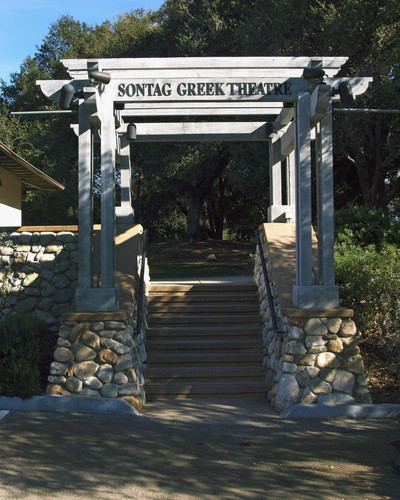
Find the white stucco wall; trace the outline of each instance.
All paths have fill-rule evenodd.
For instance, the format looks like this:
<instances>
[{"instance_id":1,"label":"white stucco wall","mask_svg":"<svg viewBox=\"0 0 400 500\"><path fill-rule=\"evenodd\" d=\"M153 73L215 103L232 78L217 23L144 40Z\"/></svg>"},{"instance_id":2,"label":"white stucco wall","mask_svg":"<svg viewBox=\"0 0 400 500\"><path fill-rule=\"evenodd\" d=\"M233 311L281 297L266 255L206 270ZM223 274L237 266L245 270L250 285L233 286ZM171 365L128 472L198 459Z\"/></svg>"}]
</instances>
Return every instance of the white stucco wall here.
<instances>
[{"instance_id":1,"label":"white stucco wall","mask_svg":"<svg viewBox=\"0 0 400 500\"><path fill-rule=\"evenodd\" d=\"M0 179L1 183L0 188L0 227L14 227L22 225L21 198L21 190L22 188L20 179L9 171L0 166Z\"/></svg>"}]
</instances>

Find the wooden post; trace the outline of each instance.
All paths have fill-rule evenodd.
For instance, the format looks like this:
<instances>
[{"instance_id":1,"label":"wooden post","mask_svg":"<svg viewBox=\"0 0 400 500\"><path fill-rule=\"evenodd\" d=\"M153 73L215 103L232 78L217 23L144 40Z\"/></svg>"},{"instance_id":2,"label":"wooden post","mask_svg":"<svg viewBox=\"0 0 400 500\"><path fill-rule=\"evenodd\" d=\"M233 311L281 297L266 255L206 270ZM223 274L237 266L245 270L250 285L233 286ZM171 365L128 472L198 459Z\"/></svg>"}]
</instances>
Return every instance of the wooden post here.
<instances>
[{"instance_id":1,"label":"wooden post","mask_svg":"<svg viewBox=\"0 0 400 500\"><path fill-rule=\"evenodd\" d=\"M79 105L79 134L78 143L79 179L78 183L79 197L78 203L79 207L79 288L85 289L93 287L93 173L92 169L93 157L93 141L92 132L85 107L85 101L81 99Z\"/></svg>"},{"instance_id":2,"label":"wooden post","mask_svg":"<svg viewBox=\"0 0 400 500\"><path fill-rule=\"evenodd\" d=\"M330 101L325 116L317 126L316 144L317 166L316 172L317 184L317 210L318 230L319 284L330 286L335 284L334 261L334 227L333 162L332 119L332 105Z\"/></svg>"},{"instance_id":3,"label":"wooden post","mask_svg":"<svg viewBox=\"0 0 400 500\"><path fill-rule=\"evenodd\" d=\"M310 286L312 283L312 257L311 234L311 165L310 138L310 98L308 93L301 93L298 98L295 109L295 124L296 128L295 135L296 177L296 286Z\"/></svg>"}]
</instances>

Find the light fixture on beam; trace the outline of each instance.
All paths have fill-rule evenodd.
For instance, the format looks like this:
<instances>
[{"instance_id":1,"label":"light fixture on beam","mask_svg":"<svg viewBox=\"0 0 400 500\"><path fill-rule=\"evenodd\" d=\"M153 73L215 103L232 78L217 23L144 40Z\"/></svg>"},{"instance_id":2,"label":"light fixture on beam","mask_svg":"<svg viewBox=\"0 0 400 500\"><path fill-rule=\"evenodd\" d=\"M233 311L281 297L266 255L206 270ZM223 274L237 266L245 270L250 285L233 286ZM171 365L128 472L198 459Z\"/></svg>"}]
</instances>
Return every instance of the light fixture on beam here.
<instances>
[{"instance_id":1,"label":"light fixture on beam","mask_svg":"<svg viewBox=\"0 0 400 500\"><path fill-rule=\"evenodd\" d=\"M107 84L111 81L111 77L110 73L95 70L93 71L90 70L88 73L89 73L89 77L92 84L98 84L102 83L103 84Z\"/></svg>"},{"instance_id":2,"label":"light fixture on beam","mask_svg":"<svg viewBox=\"0 0 400 500\"><path fill-rule=\"evenodd\" d=\"M59 103L62 109L66 110L71 108L72 101L74 97L75 93L75 89L71 83L66 83L61 89L61 93Z\"/></svg>"},{"instance_id":3,"label":"light fixture on beam","mask_svg":"<svg viewBox=\"0 0 400 500\"><path fill-rule=\"evenodd\" d=\"M128 141L135 141L137 137L137 133L136 126L134 123L129 123L127 127L127 137Z\"/></svg>"},{"instance_id":4,"label":"light fixture on beam","mask_svg":"<svg viewBox=\"0 0 400 500\"><path fill-rule=\"evenodd\" d=\"M302 75L305 80L310 81L322 81L323 77L325 76L325 72L322 68L316 67L308 67L303 70L303 74Z\"/></svg>"},{"instance_id":5,"label":"light fixture on beam","mask_svg":"<svg viewBox=\"0 0 400 500\"><path fill-rule=\"evenodd\" d=\"M339 84L338 91L340 98L341 104L347 107L350 106L354 105L355 101L350 82L346 81L344 81Z\"/></svg>"}]
</instances>

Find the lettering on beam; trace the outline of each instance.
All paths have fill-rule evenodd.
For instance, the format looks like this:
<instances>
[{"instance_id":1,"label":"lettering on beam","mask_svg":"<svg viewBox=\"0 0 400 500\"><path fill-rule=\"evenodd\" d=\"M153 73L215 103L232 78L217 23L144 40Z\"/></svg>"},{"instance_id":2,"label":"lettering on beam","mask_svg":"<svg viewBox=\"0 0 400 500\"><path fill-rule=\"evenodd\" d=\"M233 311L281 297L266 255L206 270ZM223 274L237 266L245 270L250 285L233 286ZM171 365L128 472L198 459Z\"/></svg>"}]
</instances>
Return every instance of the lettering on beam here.
<instances>
[{"instance_id":1,"label":"lettering on beam","mask_svg":"<svg viewBox=\"0 0 400 500\"><path fill-rule=\"evenodd\" d=\"M215 99L265 99L278 100L294 98L304 85L298 78L295 83L292 78L284 81L185 81L165 81L155 80L151 81L121 82L117 83L117 93L116 100L128 101L154 99L159 100L184 100L196 98Z\"/></svg>"}]
</instances>

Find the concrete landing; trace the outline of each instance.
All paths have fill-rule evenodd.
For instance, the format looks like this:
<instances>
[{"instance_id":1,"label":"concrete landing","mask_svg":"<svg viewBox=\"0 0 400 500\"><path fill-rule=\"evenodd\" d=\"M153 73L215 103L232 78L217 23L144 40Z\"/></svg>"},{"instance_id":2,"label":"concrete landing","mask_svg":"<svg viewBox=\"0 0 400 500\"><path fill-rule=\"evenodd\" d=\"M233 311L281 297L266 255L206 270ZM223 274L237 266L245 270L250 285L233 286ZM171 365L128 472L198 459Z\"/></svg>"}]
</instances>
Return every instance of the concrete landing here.
<instances>
[{"instance_id":1,"label":"concrete landing","mask_svg":"<svg viewBox=\"0 0 400 500\"><path fill-rule=\"evenodd\" d=\"M42 411L57 412L92 413L111 415L114 414L137 415L138 413L134 408L121 398L86 397L76 396L66 396L45 395L41 396L34 396L28 399L24 399L17 397L12 397L0 396L0 410L7 410Z\"/></svg>"},{"instance_id":2,"label":"concrete landing","mask_svg":"<svg viewBox=\"0 0 400 500\"><path fill-rule=\"evenodd\" d=\"M221 402L183 401L170 404L162 401L149 405L144 415L132 419L130 415L111 415L13 411L0 421L0 499L5 500L50 498L55 500L126 499L151 500L155 499L194 500L285 499L308 500L313 499L376 500L398 498L400 489L400 429L396 420L306 420L282 419L272 413L264 401L229 401Z\"/></svg>"}]
</instances>

